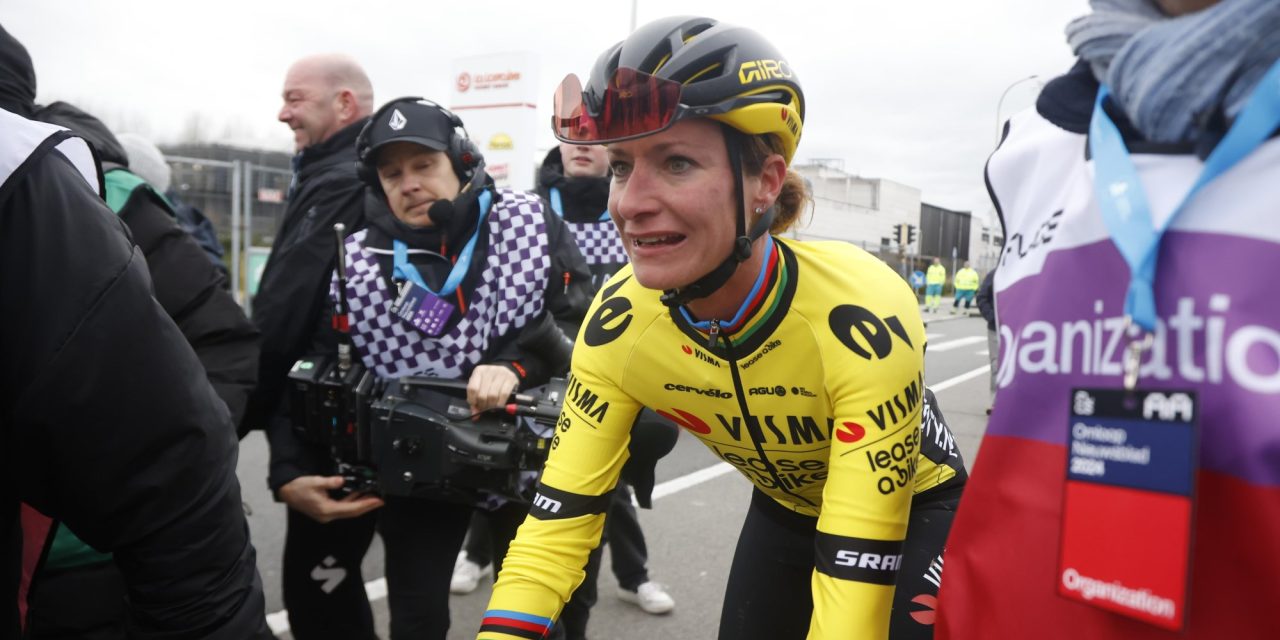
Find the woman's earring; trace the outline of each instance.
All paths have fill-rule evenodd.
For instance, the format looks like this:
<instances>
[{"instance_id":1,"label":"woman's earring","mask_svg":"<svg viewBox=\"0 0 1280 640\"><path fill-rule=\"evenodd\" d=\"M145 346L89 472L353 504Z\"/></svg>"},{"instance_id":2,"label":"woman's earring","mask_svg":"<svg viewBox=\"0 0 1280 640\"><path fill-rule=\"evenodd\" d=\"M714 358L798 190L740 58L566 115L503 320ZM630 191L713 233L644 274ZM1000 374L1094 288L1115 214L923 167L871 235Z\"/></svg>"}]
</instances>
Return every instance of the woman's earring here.
<instances>
[{"instance_id":1,"label":"woman's earring","mask_svg":"<svg viewBox=\"0 0 1280 640\"><path fill-rule=\"evenodd\" d=\"M764 212L764 208L762 207L756 207L754 211L757 214L763 214Z\"/></svg>"}]
</instances>

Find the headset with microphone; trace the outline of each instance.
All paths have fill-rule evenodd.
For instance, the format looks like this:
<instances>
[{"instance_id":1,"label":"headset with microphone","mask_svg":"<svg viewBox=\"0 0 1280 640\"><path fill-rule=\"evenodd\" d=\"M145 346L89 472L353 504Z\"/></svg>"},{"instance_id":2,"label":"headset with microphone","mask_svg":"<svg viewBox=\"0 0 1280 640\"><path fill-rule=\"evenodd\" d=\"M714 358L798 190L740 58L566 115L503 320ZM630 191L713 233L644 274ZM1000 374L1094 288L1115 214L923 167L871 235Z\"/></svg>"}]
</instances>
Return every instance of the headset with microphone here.
<instances>
[{"instance_id":1,"label":"headset with microphone","mask_svg":"<svg viewBox=\"0 0 1280 640\"><path fill-rule=\"evenodd\" d=\"M414 142L435 150L443 151L449 159L455 173L464 184L463 192L476 188L484 173L485 161L480 149L470 138L461 119L454 113L432 101L419 97L403 97L388 102L372 115L357 137L357 175L364 182L380 192L382 188L377 172L375 152L384 145L397 141Z\"/></svg>"},{"instance_id":2,"label":"headset with microphone","mask_svg":"<svg viewBox=\"0 0 1280 640\"><path fill-rule=\"evenodd\" d=\"M356 143L357 157L356 166L357 176L380 196L385 197L376 167L376 152L382 147L393 142L409 142L446 153L455 174L463 184L459 197L482 188L485 177L485 160L479 148L470 138L461 119L454 113L434 102L420 97L402 97L388 102L374 113L358 135ZM453 217L454 201L438 200L427 213L436 225L446 226Z\"/></svg>"}]
</instances>

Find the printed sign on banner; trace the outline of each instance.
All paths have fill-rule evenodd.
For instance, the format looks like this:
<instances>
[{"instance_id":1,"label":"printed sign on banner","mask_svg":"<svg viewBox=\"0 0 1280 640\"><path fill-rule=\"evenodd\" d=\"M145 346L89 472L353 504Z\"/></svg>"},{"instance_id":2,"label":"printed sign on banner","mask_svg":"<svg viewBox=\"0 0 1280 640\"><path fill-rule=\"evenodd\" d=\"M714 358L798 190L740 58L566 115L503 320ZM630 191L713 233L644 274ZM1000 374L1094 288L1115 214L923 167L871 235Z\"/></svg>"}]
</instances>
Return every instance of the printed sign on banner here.
<instances>
[{"instance_id":1,"label":"printed sign on banner","mask_svg":"<svg viewBox=\"0 0 1280 640\"><path fill-rule=\"evenodd\" d=\"M1196 467L1198 418L1195 392L1125 391L1113 389L1074 389L1072 393L1058 586L1059 595L1169 629L1183 629L1185 619Z\"/></svg>"},{"instance_id":2,"label":"printed sign on banner","mask_svg":"<svg viewBox=\"0 0 1280 640\"><path fill-rule=\"evenodd\" d=\"M498 186L532 191L535 184L537 113L537 56L527 52L474 56L454 60L450 108L462 118L472 139L484 154L487 170Z\"/></svg>"}]
</instances>

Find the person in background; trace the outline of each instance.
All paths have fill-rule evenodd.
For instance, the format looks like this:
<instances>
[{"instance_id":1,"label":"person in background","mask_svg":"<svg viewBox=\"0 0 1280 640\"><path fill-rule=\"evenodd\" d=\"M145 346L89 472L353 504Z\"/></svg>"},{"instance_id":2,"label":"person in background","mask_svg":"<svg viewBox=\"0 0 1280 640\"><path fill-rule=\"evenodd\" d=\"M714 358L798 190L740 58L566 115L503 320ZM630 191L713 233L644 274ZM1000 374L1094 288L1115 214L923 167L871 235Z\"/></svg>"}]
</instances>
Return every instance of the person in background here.
<instances>
[{"instance_id":1,"label":"person in background","mask_svg":"<svg viewBox=\"0 0 1280 640\"><path fill-rule=\"evenodd\" d=\"M970 263L965 261L962 268L956 272L954 279L955 299L954 297L952 315L958 313L961 301L964 301L964 310L970 309L979 286L980 279L976 271L970 267Z\"/></svg>"},{"instance_id":2,"label":"person in background","mask_svg":"<svg viewBox=\"0 0 1280 640\"><path fill-rule=\"evenodd\" d=\"M285 395L288 372L297 360L308 355L334 353L339 333L330 327L331 312L327 294L336 259L333 225L340 222L352 231L363 228L371 198L356 174L356 139L373 108L373 92L367 76L356 62L343 55L323 54L300 58L286 72L278 119L293 129L295 141L294 172L285 213L253 303L253 320L264 334L258 384L240 430L266 429L270 450L269 488L288 506L282 570L283 597L294 639L305 640L332 638L367 640L375 637L372 614L363 585L361 561L371 540L376 516L371 512L383 503L378 497L354 495L335 500L328 491L341 487L343 480L334 470L327 448L301 441L291 427Z\"/></svg>"},{"instance_id":3,"label":"person in background","mask_svg":"<svg viewBox=\"0 0 1280 640\"><path fill-rule=\"evenodd\" d=\"M155 188L163 197L173 212L179 225L196 241L224 280L223 288L230 288L230 275L223 259L224 252L212 223L196 208L183 201L172 184L172 171L162 151L146 137L132 133L120 133L116 137L129 159L129 169Z\"/></svg>"},{"instance_id":4,"label":"person in background","mask_svg":"<svg viewBox=\"0 0 1280 640\"><path fill-rule=\"evenodd\" d=\"M926 290L925 305L926 311L936 313L940 305L943 288L946 282L946 270L939 258L934 258L926 273Z\"/></svg>"},{"instance_id":5,"label":"person in background","mask_svg":"<svg viewBox=\"0 0 1280 640\"><path fill-rule=\"evenodd\" d=\"M987 325L987 338L989 362L990 393L993 399L997 389L996 383L998 370L999 354L999 333L997 328L993 289L993 284L995 269L993 268L982 280L976 295L976 304ZM989 404L985 414L991 415L994 404Z\"/></svg>"}]
</instances>

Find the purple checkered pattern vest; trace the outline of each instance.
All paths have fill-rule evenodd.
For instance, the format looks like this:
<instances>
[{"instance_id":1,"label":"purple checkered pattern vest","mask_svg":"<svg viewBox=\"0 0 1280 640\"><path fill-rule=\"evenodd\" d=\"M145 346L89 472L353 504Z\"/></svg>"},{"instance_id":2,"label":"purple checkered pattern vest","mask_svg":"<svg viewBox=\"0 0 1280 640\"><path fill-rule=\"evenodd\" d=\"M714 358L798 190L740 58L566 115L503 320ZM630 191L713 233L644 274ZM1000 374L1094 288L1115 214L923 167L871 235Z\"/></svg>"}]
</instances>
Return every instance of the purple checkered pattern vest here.
<instances>
[{"instance_id":1,"label":"purple checkered pattern vest","mask_svg":"<svg viewBox=\"0 0 1280 640\"><path fill-rule=\"evenodd\" d=\"M488 251L479 282L464 317L450 330L437 338L428 337L394 316L390 310L395 295L389 292L375 254L362 245L368 232L362 230L347 238L347 293L353 342L365 365L381 378L390 379L410 375L428 375L458 379L468 376L494 341L522 327L542 312L549 279L550 260L543 209L538 198L528 193L499 189L488 217ZM331 292L336 298L336 277Z\"/></svg>"},{"instance_id":2,"label":"purple checkered pattern vest","mask_svg":"<svg viewBox=\"0 0 1280 640\"><path fill-rule=\"evenodd\" d=\"M566 220L565 222L574 236L576 244L588 265L610 264L622 266L629 261L617 229L612 220L593 222L573 222Z\"/></svg>"}]
</instances>

